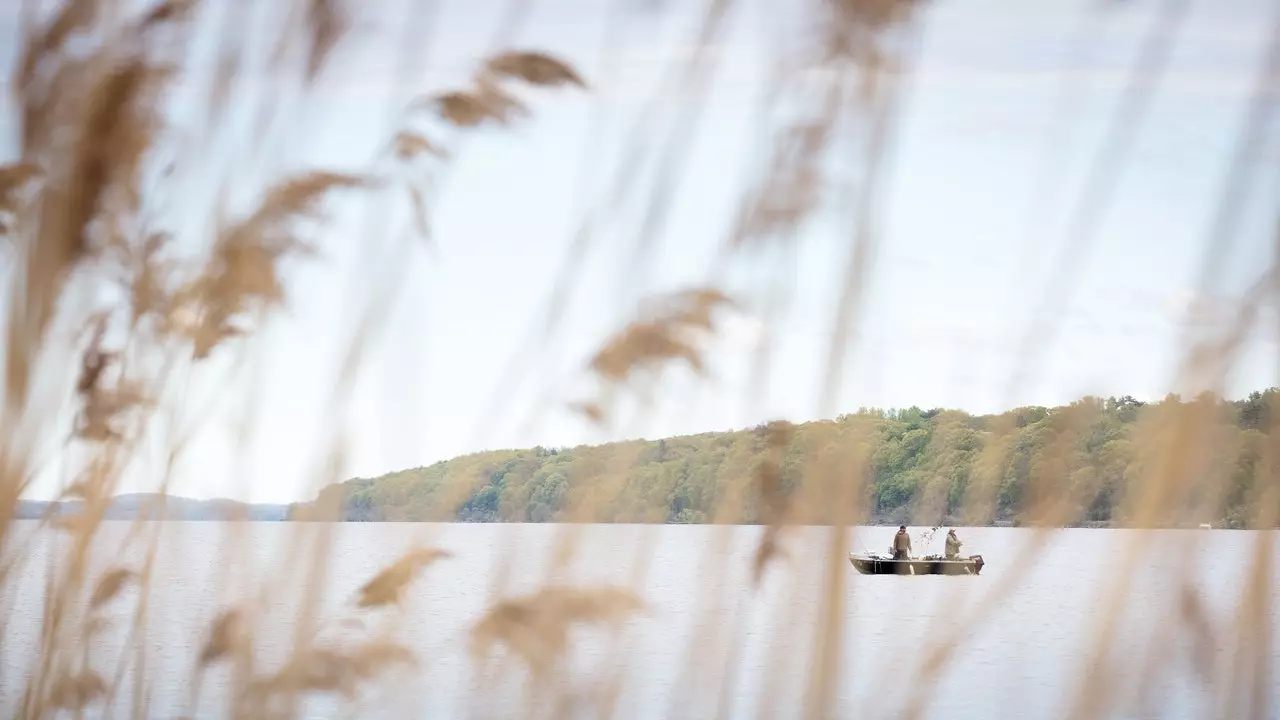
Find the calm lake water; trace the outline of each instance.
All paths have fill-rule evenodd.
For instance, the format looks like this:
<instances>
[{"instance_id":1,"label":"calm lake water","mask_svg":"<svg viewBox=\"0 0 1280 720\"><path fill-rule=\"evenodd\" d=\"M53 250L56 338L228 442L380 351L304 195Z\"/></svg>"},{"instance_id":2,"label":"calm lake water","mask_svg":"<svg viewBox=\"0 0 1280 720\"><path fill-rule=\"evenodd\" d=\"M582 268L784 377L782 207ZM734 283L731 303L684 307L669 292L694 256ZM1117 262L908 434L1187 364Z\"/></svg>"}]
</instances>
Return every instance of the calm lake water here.
<instances>
[{"instance_id":1,"label":"calm lake water","mask_svg":"<svg viewBox=\"0 0 1280 720\"><path fill-rule=\"evenodd\" d=\"M579 706L557 716L597 717L600 688L621 677L615 718L790 717L800 714L818 623L830 532L821 528L797 528L785 540L787 559L769 569L759 591L752 587L750 565L761 531L760 527L423 524L345 524L333 526L328 576L312 577L297 548L315 548L318 526L298 524L167 523L143 527L162 534L146 642L151 717L174 718L189 712L192 668L209 622L219 610L267 585L324 589L323 616L339 618L359 586L413 544L430 544L455 553L427 570L410 591L399 636L418 653L420 669L387 676L354 712L323 696L306 704L305 717L469 718L517 716L527 689L521 670L510 668L486 682L467 658L467 631L490 603L504 573L509 594L531 591L544 581L633 584L652 609L615 636L592 630L575 635L565 677ZM838 678L838 717L898 717L911 695L922 690L912 679L931 642L959 629L975 609L982 610L939 681L924 689L935 697L924 716L953 720L1003 717L1059 718L1077 698L1097 626L1132 531L1056 530L1029 568L1013 564L1035 534L1025 529L961 528L964 553L982 553L987 563L980 577L860 577L845 559L849 551L888 547L894 528L855 528L838 555L843 574L844 662ZM1208 650L1221 662L1233 653L1232 619L1257 536L1244 531L1168 531L1151 534L1151 550L1136 559L1115 633L1108 676L1127 697L1146 697L1115 717L1199 718L1212 714L1208 686L1194 670L1191 634L1183 632L1167 647L1151 647L1149 639L1180 624L1178 569L1187 563L1216 629ZM42 586L56 540L34 540L19 582L7 590L0 700L11 717L38 637ZM267 667L286 658L297 595L272 589L264 598L273 617L258 639ZM116 666L137 592L131 589L109 606L121 624L92 648L91 663L107 676ZM97 567L138 566L141 550L119 550L129 525L109 524L95 548ZM224 718L226 675L221 669L207 676L196 716ZM1270 649L1272 712L1280 712L1280 642ZM563 572L550 576L551 559L571 531L576 551ZM1162 670L1137 692L1144 657L1163 658ZM1275 636L1279 589L1272 593L1269 620ZM225 555L240 560L230 573L223 571ZM127 691L115 715L128 716ZM23 522L17 535L28 535L35 525ZM940 552L943 529L929 547ZM1280 559L1280 539L1270 549Z\"/></svg>"}]
</instances>

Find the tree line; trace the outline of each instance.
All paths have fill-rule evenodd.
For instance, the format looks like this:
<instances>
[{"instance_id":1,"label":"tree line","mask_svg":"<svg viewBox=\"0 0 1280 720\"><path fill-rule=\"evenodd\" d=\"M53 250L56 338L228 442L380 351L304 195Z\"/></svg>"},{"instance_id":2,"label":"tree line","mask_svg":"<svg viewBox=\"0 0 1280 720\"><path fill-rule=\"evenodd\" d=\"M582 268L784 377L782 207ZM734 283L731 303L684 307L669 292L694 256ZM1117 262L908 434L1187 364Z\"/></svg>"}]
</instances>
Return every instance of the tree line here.
<instances>
[{"instance_id":1,"label":"tree line","mask_svg":"<svg viewBox=\"0 0 1280 720\"><path fill-rule=\"evenodd\" d=\"M315 502L290 507L291 519L311 517L327 506L346 521L589 522L660 523L768 523L765 484L787 501L787 521L805 523L844 522L982 525L986 524L1133 525L1245 527L1274 522L1280 500L1272 453L1280 428L1274 428L1272 408L1280 389L1272 388L1232 401L1207 392L1188 400L1173 394L1151 404L1131 397L1088 397L1060 407L1022 407L990 416L938 408L862 409L830 419L789 425L785 447L770 446L765 427L590 446L481 452L373 478L357 478L325 488Z\"/></svg>"}]
</instances>

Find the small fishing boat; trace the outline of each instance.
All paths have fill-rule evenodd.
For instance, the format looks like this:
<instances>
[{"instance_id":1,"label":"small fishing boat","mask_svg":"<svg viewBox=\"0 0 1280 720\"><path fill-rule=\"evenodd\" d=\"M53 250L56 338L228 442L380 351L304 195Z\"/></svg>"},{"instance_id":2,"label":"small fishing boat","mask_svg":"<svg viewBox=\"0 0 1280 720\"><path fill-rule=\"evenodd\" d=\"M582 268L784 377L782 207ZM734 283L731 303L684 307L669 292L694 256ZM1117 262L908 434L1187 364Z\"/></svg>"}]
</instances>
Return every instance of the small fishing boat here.
<instances>
[{"instance_id":1,"label":"small fishing boat","mask_svg":"<svg viewBox=\"0 0 1280 720\"><path fill-rule=\"evenodd\" d=\"M985 564L981 555L973 555L966 558L947 559L939 555L928 555L918 558L896 560L889 554L867 551L857 554L849 553L850 562L860 574L869 575L895 574L900 575L978 575Z\"/></svg>"}]
</instances>

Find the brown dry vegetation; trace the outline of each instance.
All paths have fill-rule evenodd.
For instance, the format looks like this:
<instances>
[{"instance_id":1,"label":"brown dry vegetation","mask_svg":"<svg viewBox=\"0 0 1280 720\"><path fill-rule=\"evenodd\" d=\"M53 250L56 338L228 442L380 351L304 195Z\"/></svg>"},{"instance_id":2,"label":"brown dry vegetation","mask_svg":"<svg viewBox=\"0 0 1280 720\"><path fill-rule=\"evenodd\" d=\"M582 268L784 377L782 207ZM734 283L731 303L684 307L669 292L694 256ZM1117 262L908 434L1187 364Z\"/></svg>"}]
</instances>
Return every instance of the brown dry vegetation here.
<instances>
[{"instance_id":1,"label":"brown dry vegetation","mask_svg":"<svg viewBox=\"0 0 1280 720\"><path fill-rule=\"evenodd\" d=\"M11 88L19 119L19 153L0 169L0 221L13 267L5 325L4 444L0 449L0 584L8 583L24 547L13 534L14 506L39 468L29 449L68 432L47 408L72 395L78 412L62 448L78 469L63 495L84 501L82 515L43 521L66 538L43 593L39 651L24 674L4 672L21 718L46 718L58 710L148 716L146 680L150 674L179 671L150 664L145 639L157 532L139 522L128 541L146 548L143 565L96 572L88 558L102 527L104 509L165 398L222 353L235 353L288 298L284 266L315 251L308 238L328 202L378 202L392 191L409 193L419 234L429 231L432 182L454 156L449 142L482 125L502 128L535 116L516 88L589 92L592 80L546 51L501 49L479 61L471 84L406 100L403 124L389 129L390 172L374 161L367 176L319 169L279 176L251 212L233 217L218 203L209 237L198 254L177 252L168 229L154 220L170 185L157 177L176 146L161 107L180 75L180 53L202 3L173 0L139 9L104 0L62 0L49 12L30 12ZM865 180L858 186L826 378L828 396L840 385L850 327L858 320L877 240L872 230L879 181L891 159L892 129L920 27L915 0L832 0L812 3L817 33L807 69L819 69L812 112L774 133L768 170L743 196L738 228L725 242L725 259L754 246L784 243L815 208L826 179L819 158L836 141L860 147ZM198 714L203 673L229 666L235 718L294 717L308 694L331 693L354 700L363 687L396 672L414 672L421 658L395 638L396 607L434 562L451 562L449 550L424 546L371 576L336 618L320 612L332 527L307 522L278 583L303 597L285 663L261 668L254 651L265 603L250 596L228 604L210 626L185 628L202 641L192 663L190 715ZM768 462L740 469L756 481L745 490L768 529L754 561L757 577L787 556L778 549L788 526L802 519L831 526L817 551L827 557L820 608L791 629L813 636L812 656L778 661L811 664L803 716L831 717L840 669L848 526L864 516L865 489L851 481L870 460L863 445L805 458L804 484L786 497L778 491L780 455L793 430L780 422L765 429ZM511 597L502 586L470 634L474 662L483 666L503 647L543 682L531 689L530 713L556 712L555 681L574 626L615 625L644 610L639 571L635 588L549 585L531 594ZM1223 717L1272 717L1269 604L1275 587L1273 539L1260 534L1234 614L1212 624L1190 584L1173 609L1164 632L1230 645L1228 668L1205 651L1198 658L1217 685ZM596 423L610 420L612 393L626 386L641 393L676 363L702 369L703 343L714 340L713 311L733 301L709 279L707 286L663 300L603 344L588 368L600 380L601 398L571 400ZM1204 436L1215 420L1188 403L1150 422L1137 439L1144 461L1126 502L1136 525L1150 527L1191 504L1220 502L1211 473L1196 472L1212 449ZM305 93L344 41L348 10L337 0L303 0L296 5L264 69ZM1098 598L1098 625L1076 717L1098 717L1121 700L1106 680L1112 631L1132 568L1154 549L1138 538L1124 550L1123 570ZM1274 299L1276 271L1267 268L1234 325L1188 340L1185 384L1218 388L1259 306ZM1035 475L1029 512L1037 537L1017 563L1025 563L1096 489L1083 482L1073 503L1039 489L1072 484L1051 448ZM945 671L963 641L1021 577L1012 571L988 589L985 601L940 631L915 668L925 684ZM1250 526L1274 529L1280 506L1280 413L1271 413L1250 491ZM250 54L228 31L208 96L211 127L219 117ZM691 675L708 662L732 662L710 600L701 610L688 655ZM128 652L109 663L89 651L97 634L122 618L129 631ZM705 56L696 52L672 84L687 98L706 85ZM1140 88L1161 65L1167 33L1156 32L1133 81ZM713 38L734 3L711 1L699 37ZM585 519L610 498L607 484L576 500L574 516ZM575 528L566 525L551 564L562 568L574 553ZM677 163L684 138L678 134L657 149L666 163ZM917 718L928 709L929 692L915 694L904 715ZM1010 449L996 443L985 448L978 474ZM971 485L973 507L989 506L991 484ZM359 613L386 611L391 626L371 629ZM359 364L364 331L355 335L344 368ZM1274 73L1261 76L1259 94L1272 103ZM723 524L737 520L741 500L724 504ZM321 632L340 625L353 633L340 643ZM325 462L339 468L342 446L336 438ZM1146 674L1160 673L1163 656L1153 650ZM386 298L378 296L367 306L370 326ZM336 506L320 502L315 520L335 516ZM693 685L688 693L715 698L720 689ZM653 228L645 226L636 238L639 258ZM428 115L452 132L423 130ZM170 459L183 453L180 436L165 450ZM269 99L261 118L284 112ZM1140 93L1126 106L1131 113L1144 109ZM344 388L335 388L334 407L343 409ZM73 372L60 370L69 354L77 358ZM657 192L650 213L660 213L664 194ZM711 567L706 593L719 592ZM637 191L620 178L618 196ZM601 716L624 711L608 703Z\"/></svg>"}]
</instances>

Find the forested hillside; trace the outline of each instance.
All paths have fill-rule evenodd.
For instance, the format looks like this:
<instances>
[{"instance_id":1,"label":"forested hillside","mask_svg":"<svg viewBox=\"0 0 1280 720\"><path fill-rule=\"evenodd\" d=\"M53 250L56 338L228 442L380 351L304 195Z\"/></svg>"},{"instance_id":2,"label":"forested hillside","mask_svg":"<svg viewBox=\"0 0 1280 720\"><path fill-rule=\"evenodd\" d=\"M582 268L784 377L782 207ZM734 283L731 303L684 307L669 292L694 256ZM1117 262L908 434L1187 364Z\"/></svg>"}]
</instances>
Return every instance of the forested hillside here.
<instances>
[{"instance_id":1,"label":"forested hillside","mask_svg":"<svg viewBox=\"0 0 1280 720\"><path fill-rule=\"evenodd\" d=\"M1187 479L1175 510L1155 520L1166 525L1248 526L1256 512L1265 488L1278 482L1271 468L1271 404L1280 394L1275 388L1232 402L1207 394L1188 401L1173 395L1153 404L1129 398L1085 398L1062 408L1022 407L999 415L979 416L943 409L865 410L788 427L787 439L771 462L768 427L591 446L484 452L370 479L356 479L325 489L320 499L340 502L344 519L355 521L412 521L544 522L562 520L653 523L762 522L761 467L775 467L777 494L793 499L786 512L792 522L824 522L837 499L858 521L984 524L994 522L1126 525L1135 519L1126 503L1140 484L1172 473ZM315 504L293 508L295 519L314 511Z\"/></svg>"}]
</instances>

